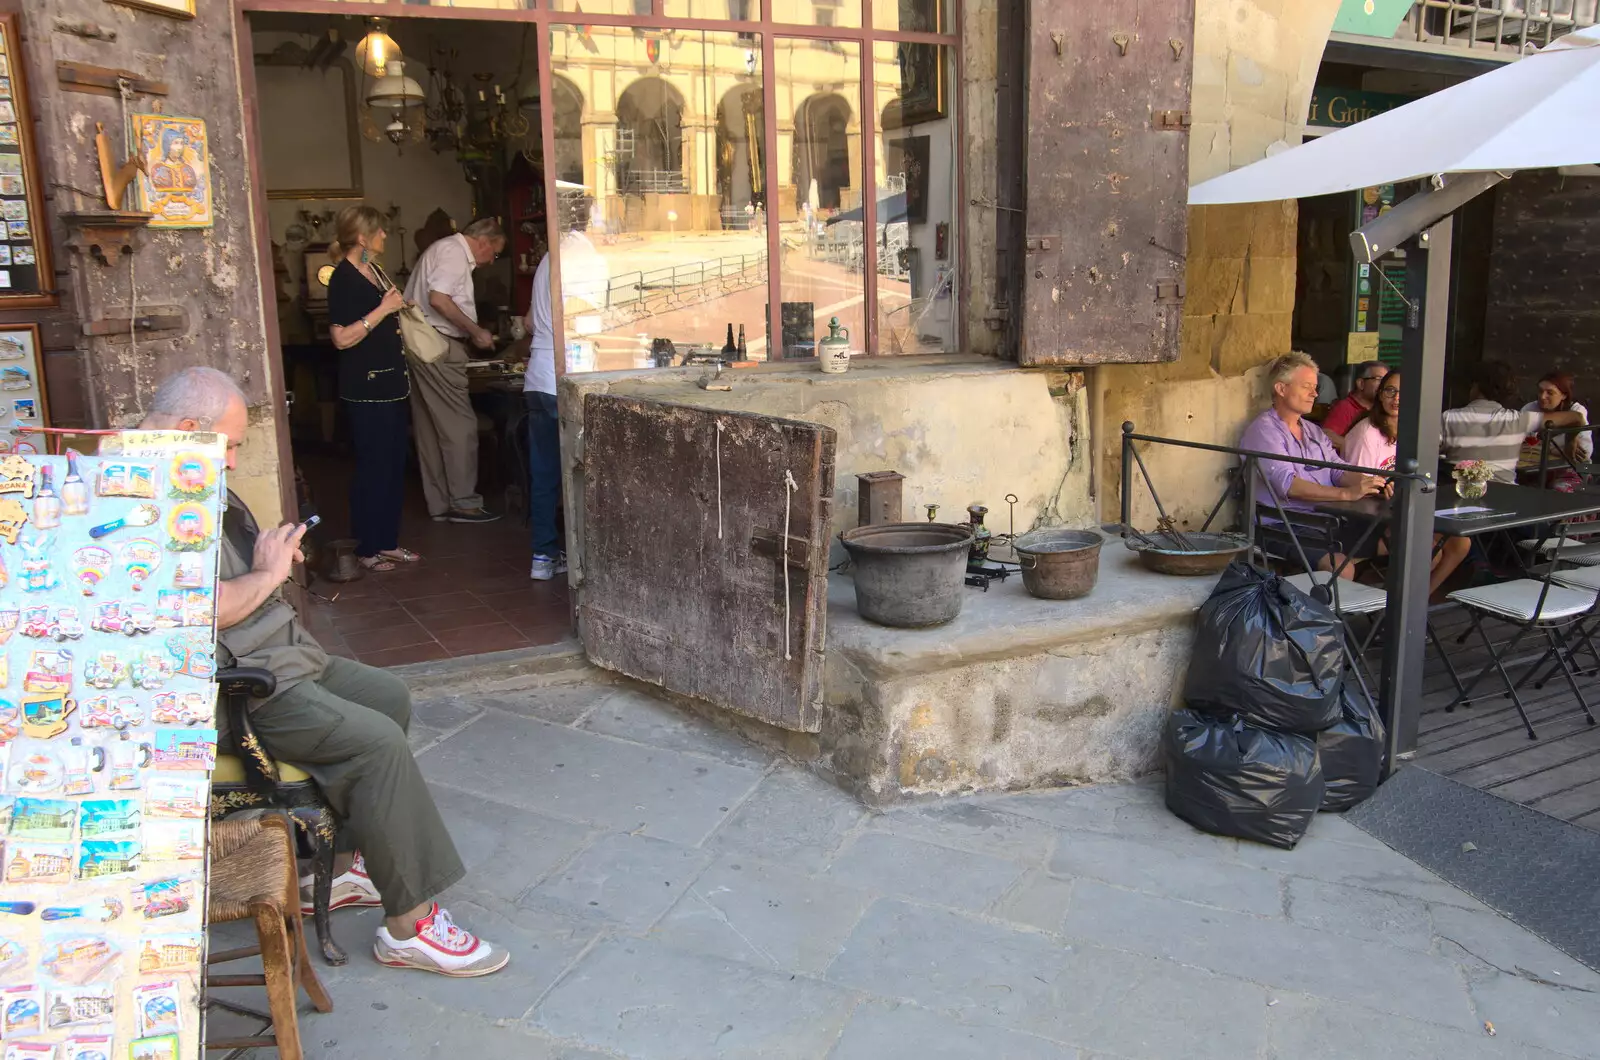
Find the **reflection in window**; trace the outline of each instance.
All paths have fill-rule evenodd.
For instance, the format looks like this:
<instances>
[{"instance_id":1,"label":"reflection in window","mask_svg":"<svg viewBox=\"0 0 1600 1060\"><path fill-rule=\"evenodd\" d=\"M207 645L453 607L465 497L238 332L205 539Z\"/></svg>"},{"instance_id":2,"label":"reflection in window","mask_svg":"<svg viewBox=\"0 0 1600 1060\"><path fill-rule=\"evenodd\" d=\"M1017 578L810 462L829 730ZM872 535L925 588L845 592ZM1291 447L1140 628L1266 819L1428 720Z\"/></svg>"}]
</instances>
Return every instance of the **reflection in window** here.
<instances>
[{"instance_id":1,"label":"reflection in window","mask_svg":"<svg viewBox=\"0 0 1600 1060\"><path fill-rule=\"evenodd\" d=\"M948 33L952 31L948 14L948 0L874 0L873 11L874 28L912 32Z\"/></svg>"}]
</instances>

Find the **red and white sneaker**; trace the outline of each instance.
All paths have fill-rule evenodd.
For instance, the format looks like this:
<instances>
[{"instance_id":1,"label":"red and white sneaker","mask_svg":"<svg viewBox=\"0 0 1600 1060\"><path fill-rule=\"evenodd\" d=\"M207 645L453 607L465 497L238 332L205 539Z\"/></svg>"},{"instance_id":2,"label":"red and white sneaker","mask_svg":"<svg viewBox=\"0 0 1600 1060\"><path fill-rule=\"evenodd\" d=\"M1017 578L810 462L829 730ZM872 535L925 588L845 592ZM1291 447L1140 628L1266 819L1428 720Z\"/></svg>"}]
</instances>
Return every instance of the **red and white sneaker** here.
<instances>
[{"instance_id":1,"label":"red and white sneaker","mask_svg":"<svg viewBox=\"0 0 1600 1060\"><path fill-rule=\"evenodd\" d=\"M329 908L330 912L349 907L381 907L382 902L380 894L368 876L362 855L357 852L348 871L334 878ZM313 915L312 887L315 877L303 875L300 879L301 899L301 912L304 917Z\"/></svg>"},{"instance_id":2,"label":"red and white sneaker","mask_svg":"<svg viewBox=\"0 0 1600 1060\"><path fill-rule=\"evenodd\" d=\"M479 977L497 972L508 963L510 955L454 924L449 914L434 902L428 915L416 922L417 937L403 940L394 938L385 925L379 927L374 947L375 959L387 966L423 970L454 977Z\"/></svg>"}]
</instances>

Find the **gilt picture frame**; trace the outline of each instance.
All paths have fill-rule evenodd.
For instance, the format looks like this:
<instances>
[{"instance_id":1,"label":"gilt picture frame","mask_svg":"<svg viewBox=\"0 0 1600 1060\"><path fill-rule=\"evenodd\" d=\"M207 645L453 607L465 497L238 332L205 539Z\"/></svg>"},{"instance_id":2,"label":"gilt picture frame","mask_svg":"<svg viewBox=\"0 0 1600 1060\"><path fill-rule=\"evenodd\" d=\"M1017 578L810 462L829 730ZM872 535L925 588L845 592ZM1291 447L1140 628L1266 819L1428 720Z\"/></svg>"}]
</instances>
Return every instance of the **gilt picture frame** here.
<instances>
[{"instance_id":1,"label":"gilt picture frame","mask_svg":"<svg viewBox=\"0 0 1600 1060\"><path fill-rule=\"evenodd\" d=\"M108 0L123 6L143 10L179 19L192 19L196 17L196 0Z\"/></svg>"}]
</instances>

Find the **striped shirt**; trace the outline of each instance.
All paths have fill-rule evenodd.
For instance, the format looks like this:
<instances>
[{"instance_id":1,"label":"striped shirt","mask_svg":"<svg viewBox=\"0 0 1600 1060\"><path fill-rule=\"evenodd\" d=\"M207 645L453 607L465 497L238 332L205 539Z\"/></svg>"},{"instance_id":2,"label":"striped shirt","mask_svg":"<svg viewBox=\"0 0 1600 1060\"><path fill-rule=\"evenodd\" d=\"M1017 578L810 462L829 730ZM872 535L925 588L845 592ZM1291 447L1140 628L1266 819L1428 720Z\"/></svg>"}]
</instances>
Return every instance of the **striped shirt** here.
<instances>
[{"instance_id":1,"label":"striped shirt","mask_svg":"<svg viewBox=\"0 0 1600 1060\"><path fill-rule=\"evenodd\" d=\"M1441 449L1445 457L1453 463L1469 460L1480 460L1492 466L1497 481L1514 482L1518 456L1525 437L1541 428L1543 421L1542 412L1510 409L1494 401L1481 398L1470 402L1463 408L1447 410L1443 413L1441 431Z\"/></svg>"}]
</instances>

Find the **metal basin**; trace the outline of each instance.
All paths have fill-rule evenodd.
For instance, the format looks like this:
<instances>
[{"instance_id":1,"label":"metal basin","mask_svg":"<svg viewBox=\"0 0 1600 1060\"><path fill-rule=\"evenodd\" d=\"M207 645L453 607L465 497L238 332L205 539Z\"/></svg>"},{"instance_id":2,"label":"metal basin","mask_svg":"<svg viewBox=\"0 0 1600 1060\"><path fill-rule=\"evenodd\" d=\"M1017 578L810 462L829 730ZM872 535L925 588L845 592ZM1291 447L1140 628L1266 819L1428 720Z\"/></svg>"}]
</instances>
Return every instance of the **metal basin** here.
<instances>
[{"instance_id":1,"label":"metal basin","mask_svg":"<svg viewBox=\"0 0 1600 1060\"><path fill-rule=\"evenodd\" d=\"M1164 535L1156 534L1149 535L1159 544L1154 545L1131 536L1125 539L1126 547L1138 554L1142 565L1153 572L1186 576L1195 576L1218 573L1249 546L1244 538L1234 534L1185 532L1183 536L1194 548L1186 550Z\"/></svg>"},{"instance_id":2,"label":"metal basin","mask_svg":"<svg viewBox=\"0 0 1600 1060\"><path fill-rule=\"evenodd\" d=\"M1097 582L1100 550L1104 539L1094 531L1053 529L1033 532L1017 539L1012 546L1019 559L1025 589L1033 596L1044 599L1061 600L1075 599L1089 594Z\"/></svg>"},{"instance_id":3,"label":"metal basin","mask_svg":"<svg viewBox=\"0 0 1600 1060\"><path fill-rule=\"evenodd\" d=\"M839 538L852 559L858 612L869 621L893 627L916 628L943 624L956 618L962 606L967 553L973 539L970 525L904 522L863 526L844 531Z\"/></svg>"}]
</instances>

